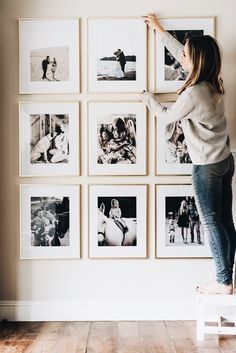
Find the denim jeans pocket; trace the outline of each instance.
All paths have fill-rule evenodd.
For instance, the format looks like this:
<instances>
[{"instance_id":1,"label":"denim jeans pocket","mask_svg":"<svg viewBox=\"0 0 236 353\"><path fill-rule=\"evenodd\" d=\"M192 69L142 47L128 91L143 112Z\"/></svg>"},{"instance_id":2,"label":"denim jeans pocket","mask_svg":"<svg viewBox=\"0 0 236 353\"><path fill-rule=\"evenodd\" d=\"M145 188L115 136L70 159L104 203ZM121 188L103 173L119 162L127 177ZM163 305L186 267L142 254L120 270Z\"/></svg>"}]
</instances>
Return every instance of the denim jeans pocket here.
<instances>
[{"instance_id":1,"label":"denim jeans pocket","mask_svg":"<svg viewBox=\"0 0 236 353\"><path fill-rule=\"evenodd\" d=\"M219 177L223 176L229 172L231 169L232 171L231 172L233 175L232 164L232 158L230 154L225 160L216 163L204 165L194 165L193 168L193 175L195 176L199 175L200 176L211 177L215 177L213 176Z\"/></svg>"}]
</instances>

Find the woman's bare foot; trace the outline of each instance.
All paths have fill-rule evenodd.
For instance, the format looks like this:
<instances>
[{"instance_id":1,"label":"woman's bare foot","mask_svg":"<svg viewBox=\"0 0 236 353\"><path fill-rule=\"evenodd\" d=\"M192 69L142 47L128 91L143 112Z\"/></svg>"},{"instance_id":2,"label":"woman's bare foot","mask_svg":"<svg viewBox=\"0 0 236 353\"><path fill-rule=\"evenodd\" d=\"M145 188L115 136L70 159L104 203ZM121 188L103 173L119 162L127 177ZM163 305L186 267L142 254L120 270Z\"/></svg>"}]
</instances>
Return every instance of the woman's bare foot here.
<instances>
[{"instance_id":1,"label":"woman's bare foot","mask_svg":"<svg viewBox=\"0 0 236 353\"><path fill-rule=\"evenodd\" d=\"M203 294L232 294L233 292L233 288L232 284L229 284L229 285L216 282L210 282L206 284L198 287L197 288L197 292Z\"/></svg>"}]
</instances>

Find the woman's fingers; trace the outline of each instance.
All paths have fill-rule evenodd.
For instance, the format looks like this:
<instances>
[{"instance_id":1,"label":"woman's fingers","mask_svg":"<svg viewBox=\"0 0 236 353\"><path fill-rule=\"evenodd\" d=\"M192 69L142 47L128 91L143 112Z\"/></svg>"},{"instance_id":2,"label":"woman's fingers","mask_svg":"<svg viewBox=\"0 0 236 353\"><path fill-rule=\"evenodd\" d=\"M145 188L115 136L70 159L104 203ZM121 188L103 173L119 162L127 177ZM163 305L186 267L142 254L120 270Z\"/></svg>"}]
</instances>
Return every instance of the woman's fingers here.
<instances>
[{"instance_id":1,"label":"woman's fingers","mask_svg":"<svg viewBox=\"0 0 236 353\"><path fill-rule=\"evenodd\" d=\"M152 17L156 15L152 13L151 13L148 14L143 16L144 17Z\"/></svg>"},{"instance_id":2,"label":"woman's fingers","mask_svg":"<svg viewBox=\"0 0 236 353\"><path fill-rule=\"evenodd\" d=\"M144 21L150 28L157 29L160 27L158 20L155 14L148 14L141 17L145 20Z\"/></svg>"},{"instance_id":3,"label":"woman's fingers","mask_svg":"<svg viewBox=\"0 0 236 353\"><path fill-rule=\"evenodd\" d=\"M147 14L149 15L141 16L144 18L150 20L150 19L154 19L157 17L153 14Z\"/></svg>"},{"instance_id":4,"label":"woman's fingers","mask_svg":"<svg viewBox=\"0 0 236 353\"><path fill-rule=\"evenodd\" d=\"M150 21L151 17L147 15L146 16L142 16L142 18L146 21Z\"/></svg>"},{"instance_id":5,"label":"woman's fingers","mask_svg":"<svg viewBox=\"0 0 236 353\"><path fill-rule=\"evenodd\" d=\"M143 18L145 23L148 23L149 19L148 16L142 16L142 18Z\"/></svg>"}]
</instances>

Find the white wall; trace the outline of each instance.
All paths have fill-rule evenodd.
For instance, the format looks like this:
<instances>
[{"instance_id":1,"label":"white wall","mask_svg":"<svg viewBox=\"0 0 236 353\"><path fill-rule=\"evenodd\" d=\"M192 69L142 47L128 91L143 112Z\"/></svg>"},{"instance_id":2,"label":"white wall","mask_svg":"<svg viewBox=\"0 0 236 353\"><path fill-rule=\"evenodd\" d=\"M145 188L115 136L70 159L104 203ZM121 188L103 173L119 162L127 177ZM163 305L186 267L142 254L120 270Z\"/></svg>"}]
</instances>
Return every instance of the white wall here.
<instances>
[{"instance_id":1,"label":"white wall","mask_svg":"<svg viewBox=\"0 0 236 353\"><path fill-rule=\"evenodd\" d=\"M212 260L196 259L183 259L161 260L155 259L154 249L155 231L154 227L155 205L154 183L190 182L190 177L156 177L154 170L154 118L149 115L148 164L148 175L132 177L88 177L86 173L87 169L87 147L86 134L82 134L81 157L81 176L64 178L18 178L18 101L77 100L81 102L81 130L86 132L86 102L92 100L139 100L138 95L126 94L114 95L110 94L98 96L86 93L87 80L86 75L87 68L86 45L86 17L103 16L138 16L151 12L157 12L161 16L167 17L216 16L217 37L223 48L223 73L226 90L226 110L233 148L236 148L236 130L235 126L236 96L235 64L236 60L236 49L235 44L236 23L235 19L236 5L235 0L200 0L196 1L186 0L137 0L133 1L121 0L117 1L107 0L33 0L1 0L0 5L1 14L0 29L2 47L1 54L0 76L1 100L0 108L1 114L1 187L0 218L1 226L0 249L0 318L37 320L70 319L78 320L95 319L182 319L195 317L194 302L195 286L209 279L209 273L213 271ZM78 95L64 95L26 96L18 94L18 17L73 17L81 17L81 85L82 93ZM80 260L19 260L19 183L54 183L56 179L58 183L75 183L82 184L82 210L81 214L82 228L82 256ZM93 260L88 258L87 183L142 183L149 184L148 227L148 259L138 260L125 259L121 260ZM150 42L149 70L149 89L153 88L153 51ZM175 97L171 95L161 95L163 99Z\"/></svg>"}]
</instances>

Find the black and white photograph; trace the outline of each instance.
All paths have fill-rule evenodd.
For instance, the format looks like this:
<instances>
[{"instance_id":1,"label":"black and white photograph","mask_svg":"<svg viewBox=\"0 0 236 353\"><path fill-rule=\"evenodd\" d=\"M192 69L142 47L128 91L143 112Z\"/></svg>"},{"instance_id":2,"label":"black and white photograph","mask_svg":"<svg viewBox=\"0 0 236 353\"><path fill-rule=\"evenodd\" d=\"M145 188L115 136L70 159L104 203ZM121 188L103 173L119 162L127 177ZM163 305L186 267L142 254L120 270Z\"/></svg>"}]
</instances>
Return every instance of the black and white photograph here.
<instances>
[{"instance_id":1,"label":"black and white photograph","mask_svg":"<svg viewBox=\"0 0 236 353\"><path fill-rule=\"evenodd\" d=\"M146 27L141 19L118 18L114 19L96 18L88 19L88 31L89 35L88 39L89 51L88 65L89 71L89 91L94 92L141 92L146 85Z\"/></svg>"},{"instance_id":2,"label":"black and white photograph","mask_svg":"<svg viewBox=\"0 0 236 353\"><path fill-rule=\"evenodd\" d=\"M181 121L177 121L177 122L170 124L166 125L166 138L165 153L165 157L166 163L177 164L187 164L192 163L188 150L183 130L182 131Z\"/></svg>"},{"instance_id":3,"label":"black and white photograph","mask_svg":"<svg viewBox=\"0 0 236 353\"><path fill-rule=\"evenodd\" d=\"M177 197L166 197L165 203L166 205L166 246L197 246L204 245L204 239L203 228L201 224L199 215L195 200L193 196L179 196Z\"/></svg>"},{"instance_id":4,"label":"black and white photograph","mask_svg":"<svg viewBox=\"0 0 236 353\"><path fill-rule=\"evenodd\" d=\"M89 190L89 204L90 240L90 257L145 257L146 251L146 212L145 208L146 202L146 185L90 185Z\"/></svg>"},{"instance_id":5,"label":"black and white photograph","mask_svg":"<svg viewBox=\"0 0 236 353\"><path fill-rule=\"evenodd\" d=\"M70 209L69 205L70 203L69 197L49 197L46 196L42 197L31 197L31 246L69 246L70 242L70 227L69 223Z\"/></svg>"},{"instance_id":6,"label":"black and white photograph","mask_svg":"<svg viewBox=\"0 0 236 353\"><path fill-rule=\"evenodd\" d=\"M104 117L104 121L98 122L97 131L98 138L97 141L98 146L97 162L103 164L136 164L136 118L135 114L112 114Z\"/></svg>"},{"instance_id":7,"label":"black and white photograph","mask_svg":"<svg viewBox=\"0 0 236 353\"><path fill-rule=\"evenodd\" d=\"M168 81L172 81L176 80L185 81L187 76L187 72L183 70L183 69L180 63L173 56L168 50L165 46L164 54L165 58L164 60L165 64L165 80ZM175 38L183 45L185 45L188 38L190 38L193 36L200 36L204 34L204 30L169 30L168 32Z\"/></svg>"},{"instance_id":8,"label":"black and white photograph","mask_svg":"<svg viewBox=\"0 0 236 353\"><path fill-rule=\"evenodd\" d=\"M204 233L204 228L201 222L199 212L196 203L193 190L191 185L156 185L156 257L185 258L211 257L208 241Z\"/></svg>"},{"instance_id":9,"label":"black and white photograph","mask_svg":"<svg viewBox=\"0 0 236 353\"><path fill-rule=\"evenodd\" d=\"M158 93L162 93L175 92L182 87L186 78L188 73L184 71L179 61L179 58L175 58L163 44L161 40L161 36L156 32L156 76L156 87L155 91ZM214 37L215 33L215 19L210 17L210 18L204 17L206 18L164 18L160 19L160 22L167 31L183 45L185 45L187 38L199 35L210 35Z\"/></svg>"},{"instance_id":10,"label":"black and white photograph","mask_svg":"<svg viewBox=\"0 0 236 353\"><path fill-rule=\"evenodd\" d=\"M67 185L43 184L45 185L30 184L30 185L20 185L20 217L21 223L20 246L22 259L34 259L75 258L80 257L80 190L78 185Z\"/></svg>"},{"instance_id":11,"label":"black and white photograph","mask_svg":"<svg viewBox=\"0 0 236 353\"><path fill-rule=\"evenodd\" d=\"M80 88L79 53L79 19L73 18L31 19L25 19L23 18L19 20L19 54L20 68L19 72L20 78L20 93L27 94L66 93L79 93Z\"/></svg>"},{"instance_id":12,"label":"black and white photograph","mask_svg":"<svg viewBox=\"0 0 236 353\"><path fill-rule=\"evenodd\" d=\"M89 168L91 174L114 174L118 175L126 174L128 175L145 173L146 147L145 149L146 133L146 109L142 103L89 103Z\"/></svg>"},{"instance_id":13,"label":"black and white photograph","mask_svg":"<svg viewBox=\"0 0 236 353\"><path fill-rule=\"evenodd\" d=\"M137 228L136 205L136 197L127 197L123 196L117 197L105 197L98 197L98 208L100 212L98 212L98 246L136 246L137 240L136 233L137 235Z\"/></svg>"},{"instance_id":14,"label":"black and white photograph","mask_svg":"<svg viewBox=\"0 0 236 353\"><path fill-rule=\"evenodd\" d=\"M30 146L31 144L30 159L31 163L68 163L69 159L69 141L68 137L69 121L69 117L67 114L63 115L51 114L44 114L34 115L30 115L31 137Z\"/></svg>"},{"instance_id":15,"label":"black and white photograph","mask_svg":"<svg viewBox=\"0 0 236 353\"><path fill-rule=\"evenodd\" d=\"M78 136L79 122L78 120L79 108L77 103L20 103L20 154L21 158L20 165L20 175L39 175L43 176L56 175L74 175L78 173Z\"/></svg>"},{"instance_id":16,"label":"black and white photograph","mask_svg":"<svg viewBox=\"0 0 236 353\"><path fill-rule=\"evenodd\" d=\"M165 174L184 175L191 174L192 167L192 163L191 159L189 155L188 148L182 127L181 120L170 124L166 124L164 120L156 116L156 175ZM172 102L163 102L163 106L169 107L174 103Z\"/></svg>"},{"instance_id":17,"label":"black and white photograph","mask_svg":"<svg viewBox=\"0 0 236 353\"><path fill-rule=\"evenodd\" d=\"M98 59L97 76L97 80L136 80L136 55L129 54L129 55L126 54L119 48L113 52L110 56L106 55Z\"/></svg>"},{"instance_id":18,"label":"black and white photograph","mask_svg":"<svg viewBox=\"0 0 236 353\"><path fill-rule=\"evenodd\" d=\"M30 62L31 76L30 74L31 81L45 81L45 82L49 81L53 82L54 81L69 81L69 45L64 47L44 48L35 49L30 52Z\"/></svg>"}]
</instances>

